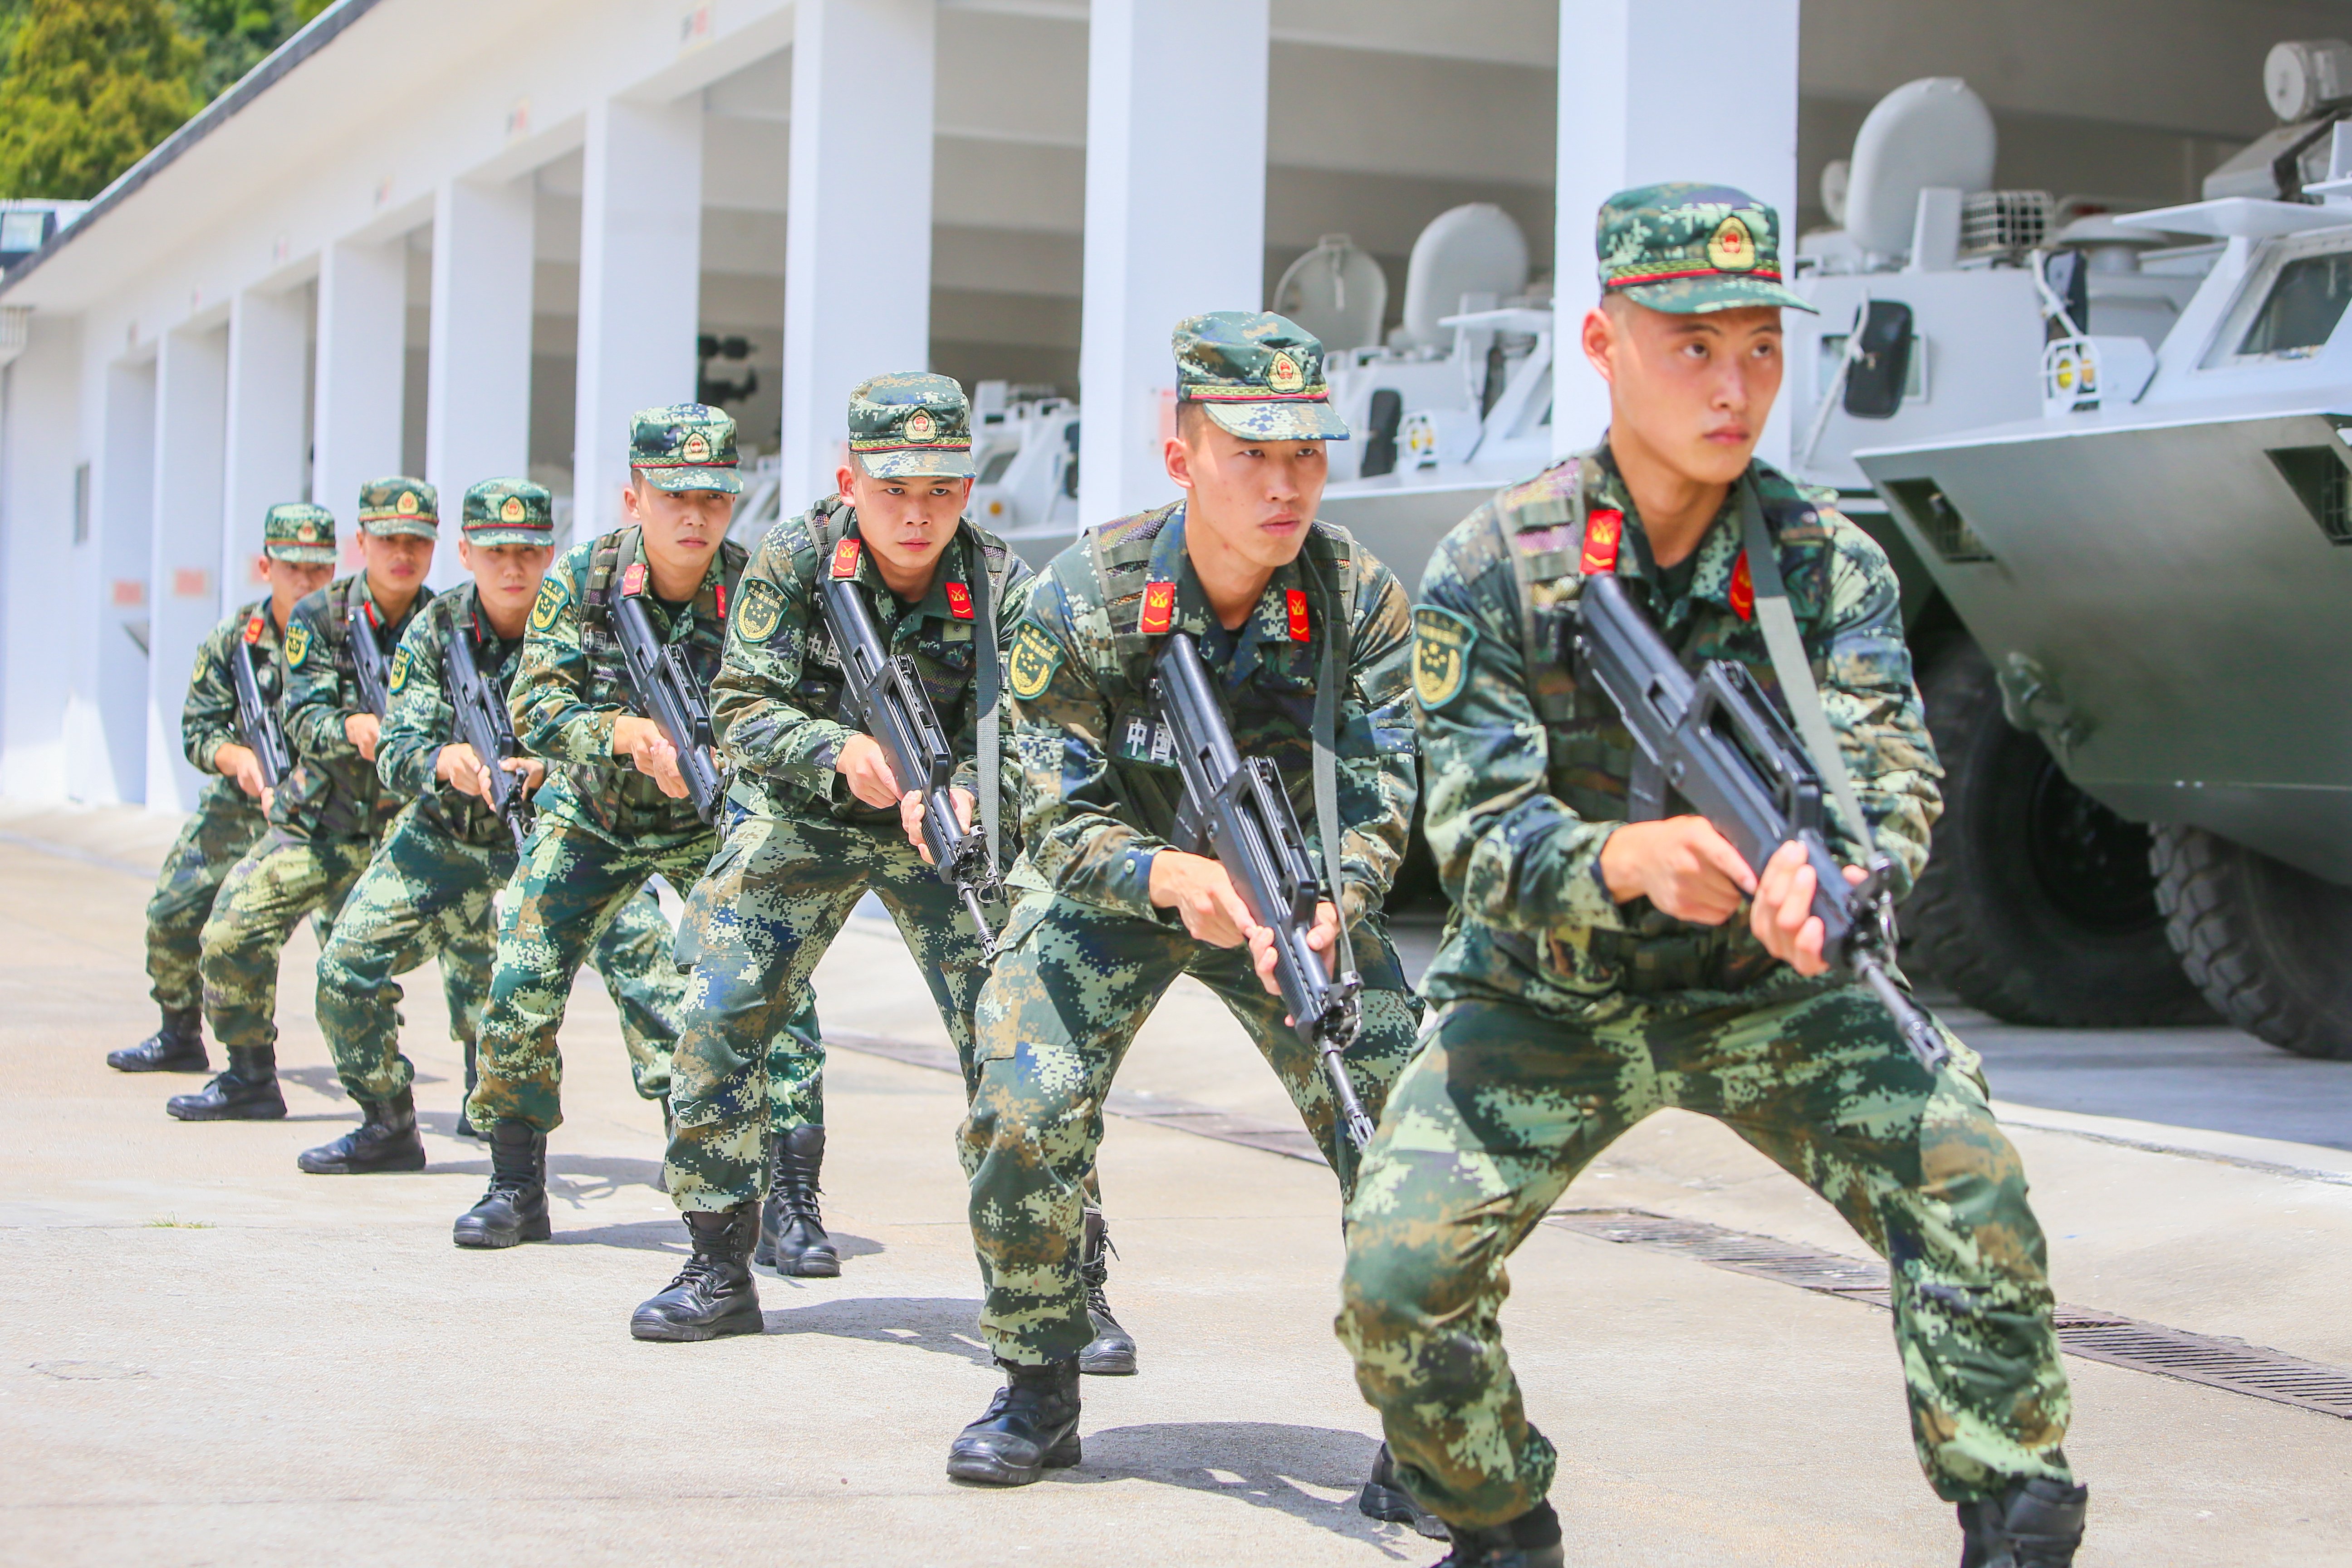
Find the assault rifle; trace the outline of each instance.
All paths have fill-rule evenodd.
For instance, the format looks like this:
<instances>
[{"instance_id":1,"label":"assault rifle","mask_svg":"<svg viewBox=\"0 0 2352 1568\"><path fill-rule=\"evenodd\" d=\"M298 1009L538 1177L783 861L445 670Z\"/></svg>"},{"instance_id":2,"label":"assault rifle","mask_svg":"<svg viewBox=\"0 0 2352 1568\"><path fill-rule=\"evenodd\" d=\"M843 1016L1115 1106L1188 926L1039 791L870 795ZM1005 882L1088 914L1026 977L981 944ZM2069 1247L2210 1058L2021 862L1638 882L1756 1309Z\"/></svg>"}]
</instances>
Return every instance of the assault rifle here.
<instances>
[{"instance_id":1,"label":"assault rifle","mask_svg":"<svg viewBox=\"0 0 2352 1568\"><path fill-rule=\"evenodd\" d=\"M622 647L627 674L640 710L654 720L677 752L677 766L698 817L707 825L716 822L723 787L712 754L715 741L707 699L677 647L667 644L656 634L648 614L637 595L622 590L611 596L609 620Z\"/></svg>"},{"instance_id":2,"label":"assault rifle","mask_svg":"<svg viewBox=\"0 0 2352 1568\"><path fill-rule=\"evenodd\" d=\"M1276 984L1301 1040L1318 1055L1335 1096L1340 1127L1358 1153L1367 1146L1375 1130L1347 1075L1343 1054L1360 1026L1360 976L1353 972L1329 978L1322 959L1307 944L1319 900L1340 904L1339 889L1324 889L1276 768L1265 757L1240 758L1223 706L1192 636L1180 632L1168 636L1154 661L1154 689L1159 720L1169 730L1186 795L1171 838L1176 848L1197 853L1204 848L1222 863L1254 921L1274 931Z\"/></svg>"},{"instance_id":3,"label":"assault rifle","mask_svg":"<svg viewBox=\"0 0 2352 1568\"><path fill-rule=\"evenodd\" d=\"M290 752L277 710L263 698L255 662L255 645L241 638L231 644L229 661L236 700L241 741L256 756L265 788L274 791L292 767Z\"/></svg>"},{"instance_id":4,"label":"assault rifle","mask_svg":"<svg viewBox=\"0 0 2352 1568\"><path fill-rule=\"evenodd\" d=\"M363 707L380 719L387 713L389 658L377 633L379 622L373 604L356 600L351 604L347 616L347 640L351 648Z\"/></svg>"},{"instance_id":5,"label":"assault rifle","mask_svg":"<svg viewBox=\"0 0 2352 1568\"><path fill-rule=\"evenodd\" d=\"M922 793L924 842L941 881L958 892L975 922L984 958L992 958L995 942L982 905L1002 898L1002 882L991 865L984 828L962 828L949 791L955 761L949 739L910 658L887 654L869 606L855 582L824 574L818 578L822 617L845 673L845 717L864 729L881 745L900 788ZM975 636L992 635L990 627L977 627Z\"/></svg>"},{"instance_id":6,"label":"assault rifle","mask_svg":"<svg viewBox=\"0 0 2352 1568\"><path fill-rule=\"evenodd\" d=\"M504 769L501 763L521 755L505 699L482 671L471 632L465 626L453 626L447 642L445 660L457 739L471 749L488 773L491 810L509 827L519 854L522 851L530 830L532 807L523 790L523 775Z\"/></svg>"},{"instance_id":7,"label":"assault rifle","mask_svg":"<svg viewBox=\"0 0 2352 1568\"><path fill-rule=\"evenodd\" d=\"M1743 664L1712 659L1695 675L1687 671L1615 575L1602 574L1584 578L1580 607L1563 650L1580 679L1595 682L1621 711L1636 746L1628 818L1643 822L1664 816L1670 786L1711 824L1757 875L1783 843L1802 845L1817 882L1811 910L1824 925L1822 953L1833 970L1864 981L1885 1006L1922 1066L1935 1072L1949 1057L1934 1023L1888 973L1896 943L1888 857L1874 853L1862 882L1849 885L1825 838L1822 782L1794 732Z\"/></svg>"}]
</instances>

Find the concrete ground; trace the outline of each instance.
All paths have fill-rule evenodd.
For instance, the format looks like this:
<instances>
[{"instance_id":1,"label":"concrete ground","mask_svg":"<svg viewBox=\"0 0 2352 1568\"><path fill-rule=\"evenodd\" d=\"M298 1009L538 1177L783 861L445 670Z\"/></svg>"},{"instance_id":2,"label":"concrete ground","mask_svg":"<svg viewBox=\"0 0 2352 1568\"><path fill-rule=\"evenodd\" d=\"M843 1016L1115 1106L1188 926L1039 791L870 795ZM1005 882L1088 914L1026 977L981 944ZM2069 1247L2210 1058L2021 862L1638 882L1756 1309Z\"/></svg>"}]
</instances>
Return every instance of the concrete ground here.
<instances>
[{"instance_id":1,"label":"concrete ground","mask_svg":"<svg viewBox=\"0 0 2352 1568\"><path fill-rule=\"evenodd\" d=\"M159 1103L195 1079L114 1075L100 1058L152 1026L141 969L141 905L171 824L132 813L0 812L0 1563L823 1562L830 1563L1431 1563L1443 1550L1351 1508L1377 1437L1329 1329L1339 1244L1329 1175L1301 1161L1174 1129L1296 1125L1269 1074L1204 991L1180 985L1148 1028L1122 1079L1128 1110L1180 1113L1113 1120L1102 1163L1118 1248L1112 1300L1142 1344L1141 1376L1088 1382L1083 1467L1015 1493L959 1489L940 1474L945 1444L998 1383L973 1331L977 1289L950 1139L961 1112L956 1080L919 1062L946 1037L887 925L856 921L818 973L827 1030L897 1042L890 1057L836 1047L830 1070L827 1212L847 1256L838 1281L761 1280L768 1334L684 1347L632 1342L626 1318L676 1268L683 1232L658 1191L659 1112L630 1093L613 1011L592 978L566 1026L568 1121L553 1140L556 1244L476 1255L446 1241L487 1173L479 1145L449 1137L461 1075L429 971L410 983L407 1033L434 1166L415 1176L305 1177L293 1155L352 1124L310 1011L308 934L289 949L279 1020L291 1118L282 1124L176 1124ZM1914 1467L1885 1315L1870 1308L1546 1226L1517 1255L1507 1326L1534 1417L1561 1447L1559 1505L1575 1561L1643 1564L1949 1563L1957 1531ZM2063 1300L2352 1367L2352 1152L2250 1136L2188 1106L2095 1115L2048 1093L2006 1113L2034 1179ZM2322 1564L2352 1561L2352 1422L2158 1376L2071 1358L2078 1413L2070 1452L2095 1491L2085 1564ZM1713 1123L1668 1113L1631 1133L1568 1194L1569 1206L1642 1208L1860 1255L1834 1214ZM2169 1073L2167 1055L2093 1040L2103 1071ZM2352 1066L2296 1092L2341 1106Z\"/></svg>"}]
</instances>

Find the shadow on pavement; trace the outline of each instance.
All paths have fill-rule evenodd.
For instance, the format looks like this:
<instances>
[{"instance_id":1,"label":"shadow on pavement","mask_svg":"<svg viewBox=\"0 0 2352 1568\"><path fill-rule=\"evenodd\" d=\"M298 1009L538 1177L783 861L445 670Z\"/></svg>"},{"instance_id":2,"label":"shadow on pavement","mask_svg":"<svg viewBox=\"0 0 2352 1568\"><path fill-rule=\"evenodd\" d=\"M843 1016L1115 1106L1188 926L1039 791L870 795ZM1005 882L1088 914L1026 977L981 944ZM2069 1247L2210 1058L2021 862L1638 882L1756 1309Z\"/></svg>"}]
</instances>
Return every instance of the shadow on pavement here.
<instances>
[{"instance_id":1,"label":"shadow on pavement","mask_svg":"<svg viewBox=\"0 0 2352 1568\"><path fill-rule=\"evenodd\" d=\"M1371 1467L1378 1441L1361 1433L1314 1426L1254 1422L1201 1422L1126 1426L1097 1432L1082 1430L1084 1456L1079 1468L1052 1473L1047 1479L1066 1485L1137 1479L1223 1496L1283 1513L1339 1534L1372 1542L1399 1559L1424 1557L1429 1544L1402 1527L1381 1524L1360 1513L1355 1495ZM1318 1491L1343 1493L1336 1501Z\"/></svg>"},{"instance_id":2,"label":"shadow on pavement","mask_svg":"<svg viewBox=\"0 0 2352 1568\"><path fill-rule=\"evenodd\" d=\"M333 1068L315 1066L279 1067L277 1074L281 1079L299 1085L331 1100L348 1105L352 1105ZM356 1114L356 1106L352 1106L352 1113Z\"/></svg>"},{"instance_id":3,"label":"shadow on pavement","mask_svg":"<svg viewBox=\"0 0 2352 1568\"><path fill-rule=\"evenodd\" d=\"M772 1335L816 1334L903 1346L957 1357L975 1365L992 1365L993 1357L980 1339L977 1326L981 1304L976 1299L902 1298L884 1297L830 1300L764 1313L766 1332ZM761 1285L770 1283L763 1273Z\"/></svg>"},{"instance_id":4,"label":"shadow on pavement","mask_svg":"<svg viewBox=\"0 0 2352 1568\"><path fill-rule=\"evenodd\" d=\"M674 1218L617 1224L575 1229L556 1228L551 1243L561 1246L602 1246L625 1249L664 1252L683 1256L688 1251L684 1226Z\"/></svg>"}]
</instances>

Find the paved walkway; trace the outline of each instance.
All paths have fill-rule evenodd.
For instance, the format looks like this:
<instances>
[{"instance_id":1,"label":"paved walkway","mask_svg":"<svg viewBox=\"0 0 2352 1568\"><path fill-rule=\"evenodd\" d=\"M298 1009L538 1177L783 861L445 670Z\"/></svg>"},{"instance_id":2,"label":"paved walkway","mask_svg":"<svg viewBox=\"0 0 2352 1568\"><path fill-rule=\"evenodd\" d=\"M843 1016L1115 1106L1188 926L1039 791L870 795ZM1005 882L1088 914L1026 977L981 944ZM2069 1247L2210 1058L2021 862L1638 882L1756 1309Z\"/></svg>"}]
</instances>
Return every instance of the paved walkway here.
<instances>
[{"instance_id":1,"label":"paved walkway","mask_svg":"<svg viewBox=\"0 0 2352 1568\"><path fill-rule=\"evenodd\" d=\"M290 1121L184 1127L159 1102L194 1081L113 1075L100 1058L150 1026L140 969L142 879L170 830L137 815L0 813L0 1563L1431 1563L1442 1550L1351 1509L1376 1437L1328 1327L1339 1245L1328 1174L1296 1158L1181 1131L1185 1115L1114 1119L1103 1164L1120 1255L1112 1299L1144 1346L1140 1377L1088 1381L1084 1466L1014 1494L959 1489L940 1474L946 1441L998 1382L973 1334L976 1286L950 1138L961 1113L954 1079L919 1062L945 1036L888 929L856 924L818 973L828 1027L898 1041L894 1057L835 1050L826 1209L848 1256L838 1281L761 1281L768 1334L698 1346L638 1344L625 1333L629 1310L669 1278L683 1233L657 1191L658 1111L631 1095L612 1010L592 980L566 1028L568 1121L553 1140L557 1244L485 1256L450 1247L447 1223L478 1194L487 1168L478 1145L447 1137L460 1077L429 971L409 984L407 1033L435 1164L416 1176L307 1178L292 1156L352 1123L310 1016L307 935L289 952L281 1015ZM1535 1416L1563 1449L1558 1503L1577 1560L1627 1564L1948 1564L1956 1530L1913 1466L1883 1312L1681 1258L1546 1226L1518 1254L1508 1324ZM2352 1157L2340 1151L2045 1110L2018 1111L2064 1300L2352 1367ZM2093 1564L2338 1564L2352 1557L2352 1422L2120 1368L2071 1359L2080 1412L2072 1453L2094 1486ZM1640 1127L1570 1193L1571 1206L1642 1209L1858 1255L1836 1216L1712 1123L1666 1114ZM1287 1121L1273 1079L1206 994L1185 986L1160 1009L1129 1065L1130 1109L1213 1107L1231 1130Z\"/></svg>"}]
</instances>

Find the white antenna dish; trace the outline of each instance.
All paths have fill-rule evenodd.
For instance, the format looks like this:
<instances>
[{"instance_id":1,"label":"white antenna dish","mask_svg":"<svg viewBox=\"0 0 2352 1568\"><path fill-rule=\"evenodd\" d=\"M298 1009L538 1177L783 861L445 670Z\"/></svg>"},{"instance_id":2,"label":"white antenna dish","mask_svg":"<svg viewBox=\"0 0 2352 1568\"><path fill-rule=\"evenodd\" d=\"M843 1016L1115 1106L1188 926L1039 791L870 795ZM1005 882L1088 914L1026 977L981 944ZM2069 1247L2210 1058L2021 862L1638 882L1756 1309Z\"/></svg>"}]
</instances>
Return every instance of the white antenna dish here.
<instances>
[{"instance_id":1,"label":"white antenna dish","mask_svg":"<svg viewBox=\"0 0 2352 1568\"><path fill-rule=\"evenodd\" d=\"M1525 293L1529 275L1528 248L1520 226L1505 210L1492 204L1477 203L1454 207L1433 220L1416 239L1410 258L1402 309L1402 325L1391 342L1400 349L1450 344L1454 333L1438 324L1441 319L1459 313L1465 294L1485 294L1502 300Z\"/></svg>"},{"instance_id":2,"label":"white antenna dish","mask_svg":"<svg viewBox=\"0 0 2352 1568\"><path fill-rule=\"evenodd\" d=\"M1966 195L1991 187L1998 137L1986 104L1958 78L1929 78L1911 81L1883 98L1866 118L1854 142L1846 204L1846 230L1864 250L1885 256L1903 254L1910 247L1921 189L1950 186Z\"/></svg>"},{"instance_id":3,"label":"white antenna dish","mask_svg":"<svg viewBox=\"0 0 2352 1568\"><path fill-rule=\"evenodd\" d=\"M2292 122L2307 119L2327 104L2352 96L2352 45L2337 38L2314 41L2284 41L2275 44L2268 53L2263 70L2263 84L2268 103L2281 121Z\"/></svg>"},{"instance_id":4,"label":"white antenna dish","mask_svg":"<svg viewBox=\"0 0 2352 1568\"><path fill-rule=\"evenodd\" d=\"M1820 179L1819 192L1824 211L1832 225L1842 227L1845 225L1852 172L1850 160L1839 159L1825 163Z\"/></svg>"},{"instance_id":5,"label":"white antenna dish","mask_svg":"<svg viewBox=\"0 0 2352 1568\"><path fill-rule=\"evenodd\" d=\"M1319 339L1328 353L1336 353L1379 342L1389 293L1386 277L1379 263L1344 234L1321 236L1316 247L1294 260L1276 284L1269 309L1290 319Z\"/></svg>"}]
</instances>

